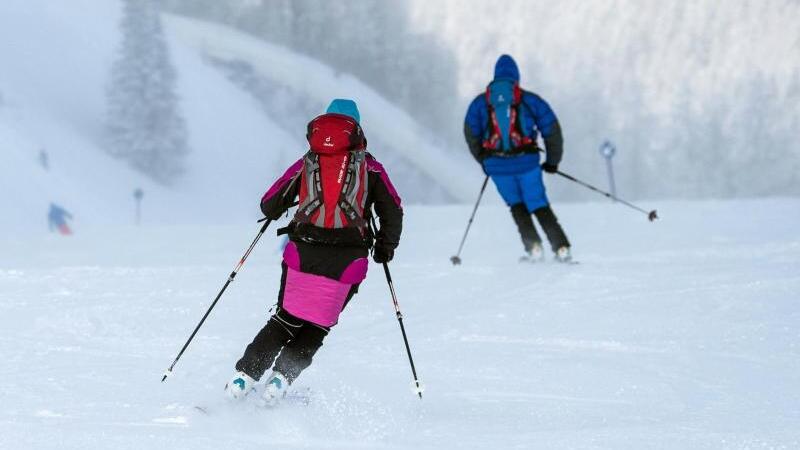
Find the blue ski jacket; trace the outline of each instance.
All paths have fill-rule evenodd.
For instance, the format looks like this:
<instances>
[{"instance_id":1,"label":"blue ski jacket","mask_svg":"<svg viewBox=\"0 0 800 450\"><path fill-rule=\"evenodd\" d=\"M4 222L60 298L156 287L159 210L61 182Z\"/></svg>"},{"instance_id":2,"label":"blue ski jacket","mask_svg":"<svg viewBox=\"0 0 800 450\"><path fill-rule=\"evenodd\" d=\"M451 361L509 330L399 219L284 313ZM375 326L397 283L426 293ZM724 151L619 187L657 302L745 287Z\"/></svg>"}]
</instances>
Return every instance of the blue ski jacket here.
<instances>
[{"instance_id":1,"label":"blue ski jacket","mask_svg":"<svg viewBox=\"0 0 800 450\"><path fill-rule=\"evenodd\" d=\"M538 154L527 153L513 156L494 156L482 146L491 131L490 116L485 93L481 93L469 104L464 123L464 135L471 153L483 166L485 172L490 175L501 174L506 175L524 173L539 165L540 158ZM561 160L563 152L563 137L557 117L547 102L532 91L521 90L521 100L518 107L519 121L523 133L536 141L540 134L545 146L547 164L557 165ZM501 55L495 66L494 80L509 79L518 83L520 78L516 62L508 55Z\"/></svg>"}]
</instances>

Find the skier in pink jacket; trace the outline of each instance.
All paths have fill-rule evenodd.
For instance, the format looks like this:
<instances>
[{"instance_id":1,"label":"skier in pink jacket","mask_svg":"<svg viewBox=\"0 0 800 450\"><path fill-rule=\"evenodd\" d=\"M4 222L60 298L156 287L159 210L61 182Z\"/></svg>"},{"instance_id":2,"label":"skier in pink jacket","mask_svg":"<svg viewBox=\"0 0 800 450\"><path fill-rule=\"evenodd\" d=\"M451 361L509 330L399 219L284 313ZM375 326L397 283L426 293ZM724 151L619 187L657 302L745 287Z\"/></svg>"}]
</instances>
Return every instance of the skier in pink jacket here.
<instances>
[{"instance_id":1,"label":"skier in pink jacket","mask_svg":"<svg viewBox=\"0 0 800 450\"><path fill-rule=\"evenodd\" d=\"M312 361L313 357L366 276L370 248L375 262L382 263L392 259L401 235L403 213L400 199L382 165L366 151L366 140L360 127L358 109L353 101L338 99L333 101L325 114L314 119L308 126L309 151L280 177L261 199L261 210L269 219L277 219L299 199L298 209L288 227L278 231L288 234L290 241L284 250L277 310L248 346L236 365L236 372L226 386L226 392L232 399L242 399L255 389L265 372L272 368L266 379L262 400L267 405L274 405L284 396L288 387ZM380 228L374 236L368 225L373 206L380 223Z\"/></svg>"}]
</instances>

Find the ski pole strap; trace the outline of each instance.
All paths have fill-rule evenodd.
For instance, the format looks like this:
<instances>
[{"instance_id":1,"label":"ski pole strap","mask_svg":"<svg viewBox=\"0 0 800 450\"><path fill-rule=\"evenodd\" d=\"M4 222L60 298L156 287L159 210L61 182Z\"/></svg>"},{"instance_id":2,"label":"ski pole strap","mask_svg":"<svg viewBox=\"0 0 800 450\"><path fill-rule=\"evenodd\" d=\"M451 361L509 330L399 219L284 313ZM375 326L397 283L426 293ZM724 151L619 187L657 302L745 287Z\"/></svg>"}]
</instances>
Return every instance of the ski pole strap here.
<instances>
[{"instance_id":1,"label":"ski pole strap","mask_svg":"<svg viewBox=\"0 0 800 450\"><path fill-rule=\"evenodd\" d=\"M292 233L296 227L296 223L290 222L287 226L277 229L276 235L279 236Z\"/></svg>"}]
</instances>

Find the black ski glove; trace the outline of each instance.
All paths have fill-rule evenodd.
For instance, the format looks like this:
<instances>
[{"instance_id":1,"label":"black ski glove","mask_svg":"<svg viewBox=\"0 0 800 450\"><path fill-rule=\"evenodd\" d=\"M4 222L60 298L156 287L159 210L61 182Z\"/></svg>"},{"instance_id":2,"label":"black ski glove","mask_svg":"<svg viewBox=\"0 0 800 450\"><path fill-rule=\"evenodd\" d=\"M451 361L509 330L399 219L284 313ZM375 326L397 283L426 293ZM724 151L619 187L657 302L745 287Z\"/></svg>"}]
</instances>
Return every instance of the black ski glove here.
<instances>
[{"instance_id":1,"label":"black ski glove","mask_svg":"<svg viewBox=\"0 0 800 450\"><path fill-rule=\"evenodd\" d=\"M390 262L393 258L394 254L394 249L376 243L373 252L373 260L377 263L381 264Z\"/></svg>"},{"instance_id":2,"label":"black ski glove","mask_svg":"<svg viewBox=\"0 0 800 450\"><path fill-rule=\"evenodd\" d=\"M558 164L554 164L544 163L541 167L545 172L550 173L556 173L558 170Z\"/></svg>"}]
</instances>

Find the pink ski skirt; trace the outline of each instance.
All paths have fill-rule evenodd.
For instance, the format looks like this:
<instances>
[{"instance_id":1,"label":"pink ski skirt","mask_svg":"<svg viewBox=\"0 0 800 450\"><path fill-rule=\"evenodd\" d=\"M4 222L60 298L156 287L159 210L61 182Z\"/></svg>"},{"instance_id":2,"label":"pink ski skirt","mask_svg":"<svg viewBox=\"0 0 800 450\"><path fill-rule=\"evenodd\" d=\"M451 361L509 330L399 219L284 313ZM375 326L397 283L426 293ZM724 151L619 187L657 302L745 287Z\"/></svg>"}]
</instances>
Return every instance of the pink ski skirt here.
<instances>
[{"instance_id":1,"label":"pink ski skirt","mask_svg":"<svg viewBox=\"0 0 800 450\"><path fill-rule=\"evenodd\" d=\"M359 258L350 263L338 279L332 279L324 276L301 272L300 255L294 242L289 242L284 251L283 259L287 266L287 270L283 300L283 308L294 316L321 326L330 327L336 324L349 292L354 284L359 283L365 279L368 268L368 260L364 258Z\"/></svg>"}]
</instances>

